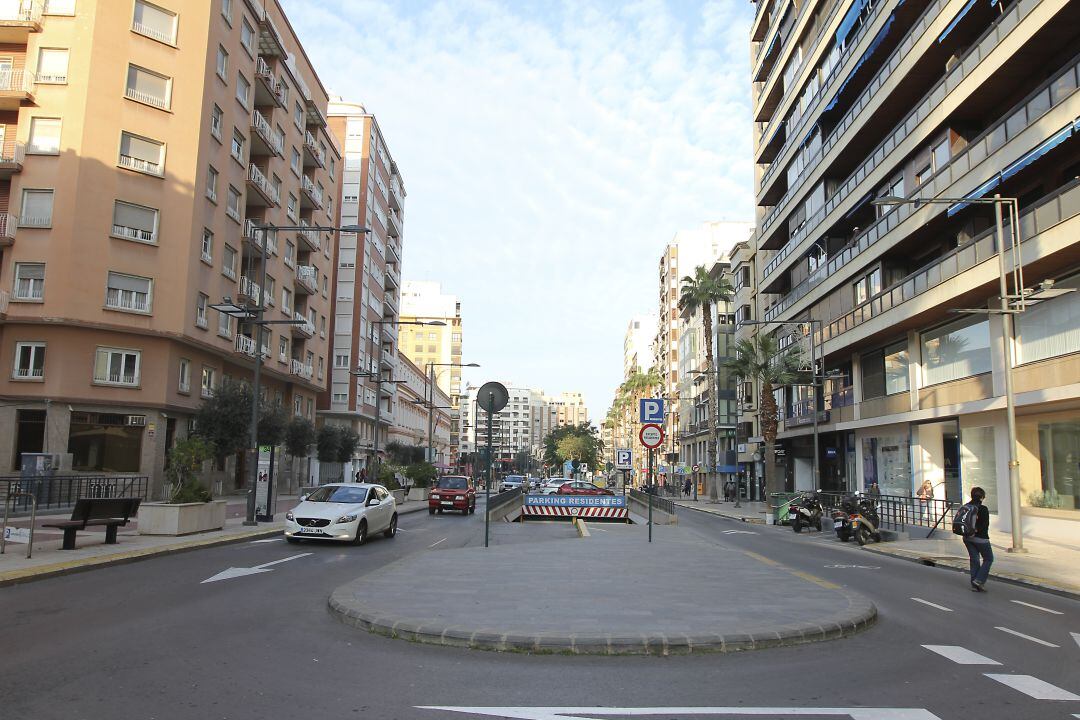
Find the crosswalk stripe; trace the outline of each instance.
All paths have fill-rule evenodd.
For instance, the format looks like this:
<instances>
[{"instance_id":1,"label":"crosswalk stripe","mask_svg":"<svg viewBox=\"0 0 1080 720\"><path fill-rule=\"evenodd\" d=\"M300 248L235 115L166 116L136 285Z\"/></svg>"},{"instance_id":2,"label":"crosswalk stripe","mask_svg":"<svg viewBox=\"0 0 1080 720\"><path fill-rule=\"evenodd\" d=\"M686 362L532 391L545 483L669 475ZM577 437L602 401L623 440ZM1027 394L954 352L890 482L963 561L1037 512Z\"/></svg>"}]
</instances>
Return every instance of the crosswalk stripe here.
<instances>
[{"instance_id":1,"label":"crosswalk stripe","mask_svg":"<svg viewBox=\"0 0 1080 720\"><path fill-rule=\"evenodd\" d=\"M1063 615L1064 613L1059 611L1048 608L1030 603L1014 599L1010 602L1021 605L1040 610L1041 611L1057 615Z\"/></svg>"},{"instance_id":2,"label":"crosswalk stripe","mask_svg":"<svg viewBox=\"0 0 1080 720\"><path fill-rule=\"evenodd\" d=\"M1059 648L1060 646L1019 632L1005 627L995 626L995 629L1048 647L1055 648Z\"/></svg>"},{"instance_id":3,"label":"crosswalk stripe","mask_svg":"<svg viewBox=\"0 0 1080 720\"><path fill-rule=\"evenodd\" d=\"M1061 700L1080 701L1080 696L1029 675L1018 675L985 673L985 676L1023 693L1035 699L1044 700Z\"/></svg>"},{"instance_id":4,"label":"crosswalk stripe","mask_svg":"<svg viewBox=\"0 0 1080 720\"><path fill-rule=\"evenodd\" d=\"M932 645L923 645L923 647L944 657L958 664L967 665L1001 665L1001 663L969 650L960 646Z\"/></svg>"},{"instance_id":5,"label":"crosswalk stripe","mask_svg":"<svg viewBox=\"0 0 1080 720\"><path fill-rule=\"evenodd\" d=\"M952 612L952 609L917 597L911 597L911 599L915 601L938 609L947 612Z\"/></svg>"}]
</instances>

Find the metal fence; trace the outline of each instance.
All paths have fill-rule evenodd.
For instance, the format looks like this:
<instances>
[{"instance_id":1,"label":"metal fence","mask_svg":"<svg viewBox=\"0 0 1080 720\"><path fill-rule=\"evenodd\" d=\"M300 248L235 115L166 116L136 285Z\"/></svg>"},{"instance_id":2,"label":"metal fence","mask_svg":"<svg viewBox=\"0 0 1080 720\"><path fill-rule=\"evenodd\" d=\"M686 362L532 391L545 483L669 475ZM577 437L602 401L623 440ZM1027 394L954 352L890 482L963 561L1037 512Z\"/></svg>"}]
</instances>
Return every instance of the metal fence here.
<instances>
[{"instance_id":1,"label":"metal fence","mask_svg":"<svg viewBox=\"0 0 1080 720\"><path fill-rule=\"evenodd\" d=\"M653 495L652 498L653 507L660 510L674 515L676 511L676 506L673 500ZM647 505L650 501L650 494L636 489L631 489L627 493L637 501Z\"/></svg>"},{"instance_id":2,"label":"metal fence","mask_svg":"<svg viewBox=\"0 0 1080 720\"><path fill-rule=\"evenodd\" d=\"M38 478L26 478L19 476L0 476L0 497L5 498L18 489L33 495L37 502L37 510L39 514L44 510L70 508L81 498L109 498L132 497L148 500L149 480L148 476L58 476ZM12 500L11 515L29 514L32 503L29 497L23 496Z\"/></svg>"},{"instance_id":3,"label":"metal fence","mask_svg":"<svg viewBox=\"0 0 1080 720\"><path fill-rule=\"evenodd\" d=\"M911 527L929 529L927 537L939 529L951 526L955 511L962 503L948 499L921 499L916 497L885 495L862 496L872 498L876 502L881 527L901 531ZM818 492L825 511L840 509L842 500L848 493Z\"/></svg>"}]
</instances>

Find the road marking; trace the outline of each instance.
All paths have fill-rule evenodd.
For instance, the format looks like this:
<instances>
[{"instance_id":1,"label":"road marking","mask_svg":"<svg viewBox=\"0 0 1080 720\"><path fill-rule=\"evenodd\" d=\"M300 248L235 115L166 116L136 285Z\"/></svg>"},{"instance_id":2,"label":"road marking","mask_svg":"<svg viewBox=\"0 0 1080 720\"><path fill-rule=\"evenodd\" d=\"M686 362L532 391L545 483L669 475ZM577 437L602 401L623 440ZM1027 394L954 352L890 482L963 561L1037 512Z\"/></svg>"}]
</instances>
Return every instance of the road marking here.
<instances>
[{"instance_id":1,"label":"road marking","mask_svg":"<svg viewBox=\"0 0 1080 720\"><path fill-rule=\"evenodd\" d=\"M967 665L1001 665L1001 663L959 646L935 645L923 645L923 647L944 657L958 664Z\"/></svg>"},{"instance_id":2,"label":"road marking","mask_svg":"<svg viewBox=\"0 0 1080 720\"><path fill-rule=\"evenodd\" d=\"M995 626L995 629L1048 647L1055 648L1059 648L1060 646L1019 632L1005 627Z\"/></svg>"},{"instance_id":3,"label":"road marking","mask_svg":"<svg viewBox=\"0 0 1080 720\"><path fill-rule=\"evenodd\" d=\"M851 565L847 564L835 564L833 565L827 565L822 567L833 569L843 569L847 568L856 569L869 569L873 570L880 569L880 566Z\"/></svg>"},{"instance_id":4,"label":"road marking","mask_svg":"<svg viewBox=\"0 0 1080 720\"><path fill-rule=\"evenodd\" d=\"M746 555L755 559L768 565L775 566L779 566L780 563L757 553L752 552L748 551L743 551Z\"/></svg>"},{"instance_id":5,"label":"road marking","mask_svg":"<svg viewBox=\"0 0 1080 720\"><path fill-rule=\"evenodd\" d=\"M202 584L252 575L268 572L271 572L270 567L275 565L311 555L313 554L309 552L291 556L281 559L246 568L231 567L205 580L201 581Z\"/></svg>"},{"instance_id":6,"label":"road marking","mask_svg":"<svg viewBox=\"0 0 1080 720\"><path fill-rule=\"evenodd\" d=\"M445 537L430 545L429 544L429 548L432 548L446 541L448 538Z\"/></svg>"},{"instance_id":7,"label":"road marking","mask_svg":"<svg viewBox=\"0 0 1080 720\"><path fill-rule=\"evenodd\" d=\"M947 612L953 612L952 609L917 597L911 597L911 599L915 601L938 609Z\"/></svg>"},{"instance_id":8,"label":"road marking","mask_svg":"<svg viewBox=\"0 0 1080 720\"><path fill-rule=\"evenodd\" d=\"M1077 644L1079 647L1080 645L1080 633L1070 633L1072 637Z\"/></svg>"},{"instance_id":9,"label":"road marking","mask_svg":"<svg viewBox=\"0 0 1080 720\"><path fill-rule=\"evenodd\" d=\"M724 707L489 707L416 706L417 709L430 710L521 720L589 720L598 716L613 717L725 715L734 716L838 716L855 720L941 720L938 716L925 709L915 708L860 708Z\"/></svg>"},{"instance_id":10,"label":"road marking","mask_svg":"<svg viewBox=\"0 0 1080 720\"><path fill-rule=\"evenodd\" d=\"M757 532L740 530L726 530L721 532L724 534L731 535L736 534L744 534L757 535Z\"/></svg>"},{"instance_id":11,"label":"road marking","mask_svg":"<svg viewBox=\"0 0 1080 720\"><path fill-rule=\"evenodd\" d=\"M840 589L840 586L827 581L809 573L799 571L791 570L792 574L809 581L825 589L834 590Z\"/></svg>"},{"instance_id":12,"label":"road marking","mask_svg":"<svg viewBox=\"0 0 1080 720\"><path fill-rule=\"evenodd\" d=\"M279 542L284 540L284 537L276 537L278 538L273 538L257 540L251 542L250 544L259 544L264 543Z\"/></svg>"},{"instance_id":13,"label":"road marking","mask_svg":"<svg viewBox=\"0 0 1080 720\"><path fill-rule=\"evenodd\" d=\"M1048 608L1030 603L1014 599L1010 602L1021 605L1036 609L1045 612L1057 615L1063 615L1064 613L1059 611Z\"/></svg>"},{"instance_id":14,"label":"road marking","mask_svg":"<svg viewBox=\"0 0 1080 720\"><path fill-rule=\"evenodd\" d=\"M1080 696L1060 688L1029 675L991 674L986 672L985 676L1021 692L1035 699L1046 700L1063 700L1080 701Z\"/></svg>"}]
</instances>

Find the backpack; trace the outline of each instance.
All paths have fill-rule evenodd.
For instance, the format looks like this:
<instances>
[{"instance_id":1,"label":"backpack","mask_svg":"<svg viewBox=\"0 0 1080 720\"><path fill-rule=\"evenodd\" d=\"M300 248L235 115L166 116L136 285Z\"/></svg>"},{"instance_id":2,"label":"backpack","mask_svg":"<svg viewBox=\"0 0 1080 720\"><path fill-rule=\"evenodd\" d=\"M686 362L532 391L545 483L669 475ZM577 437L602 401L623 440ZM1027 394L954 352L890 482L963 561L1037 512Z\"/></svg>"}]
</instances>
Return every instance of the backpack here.
<instances>
[{"instance_id":1,"label":"backpack","mask_svg":"<svg viewBox=\"0 0 1080 720\"><path fill-rule=\"evenodd\" d=\"M978 506L973 503L968 503L961 506L955 514L953 522L953 533L965 537L974 537L976 530L976 523L978 516Z\"/></svg>"}]
</instances>

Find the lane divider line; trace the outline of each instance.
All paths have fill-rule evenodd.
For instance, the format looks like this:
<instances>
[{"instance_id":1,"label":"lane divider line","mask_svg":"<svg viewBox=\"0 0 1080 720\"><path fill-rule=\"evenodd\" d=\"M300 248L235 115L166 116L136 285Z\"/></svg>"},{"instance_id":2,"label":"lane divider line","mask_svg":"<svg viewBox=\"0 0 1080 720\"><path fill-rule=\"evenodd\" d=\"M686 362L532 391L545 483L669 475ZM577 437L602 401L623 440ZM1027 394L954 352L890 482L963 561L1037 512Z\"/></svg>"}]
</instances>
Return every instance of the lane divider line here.
<instances>
[{"instance_id":1,"label":"lane divider line","mask_svg":"<svg viewBox=\"0 0 1080 720\"><path fill-rule=\"evenodd\" d=\"M1061 646L1019 632L1005 627L995 626L995 629L1030 641L1051 648L1058 648Z\"/></svg>"},{"instance_id":2,"label":"lane divider line","mask_svg":"<svg viewBox=\"0 0 1080 720\"><path fill-rule=\"evenodd\" d=\"M842 587L809 573L795 570L765 556L751 551L743 551L744 554L763 563L780 569L786 571L795 576L808 581L828 590L838 590Z\"/></svg>"},{"instance_id":3,"label":"lane divider line","mask_svg":"<svg viewBox=\"0 0 1080 720\"><path fill-rule=\"evenodd\" d=\"M1080 633L1071 632L1070 634L1073 639L1077 644L1079 647L1080 645Z\"/></svg>"},{"instance_id":4,"label":"lane divider line","mask_svg":"<svg viewBox=\"0 0 1080 720\"><path fill-rule=\"evenodd\" d=\"M1025 694L1035 699L1044 700L1059 700L1080 701L1080 696L1029 675L1019 675L984 673L985 676Z\"/></svg>"},{"instance_id":5,"label":"lane divider line","mask_svg":"<svg viewBox=\"0 0 1080 720\"><path fill-rule=\"evenodd\" d=\"M993 665L998 666L1002 663L991 659L960 646L934 645L923 645L921 646L948 659L958 664L965 665Z\"/></svg>"},{"instance_id":6,"label":"lane divider line","mask_svg":"<svg viewBox=\"0 0 1080 720\"><path fill-rule=\"evenodd\" d=\"M1023 601L1014 599L1010 601L1013 603L1032 608L1048 613L1058 615L1062 615L1065 613L1048 608Z\"/></svg>"},{"instance_id":7,"label":"lane divider line","mask_svg":"<svg viewBox=\"0 0 1080 720\"><path fill-rule=\"evenodd\" d=\"M911 597L910 599L928 606L947 612L952 612L954 611L950 608L934 603L924 599L916 597Z\"/></svg>"},{"instance_id":8,"label":"lane divider line","mask_svg":"<svg viewBox=\"0 0 1080 720\"><path fill-rule=\"evenodd\" d=\"M448 538L445 537L441 539L430 545L429 544L429 549L434 547L446 541Z\"/></svg>"}]
</instances>

